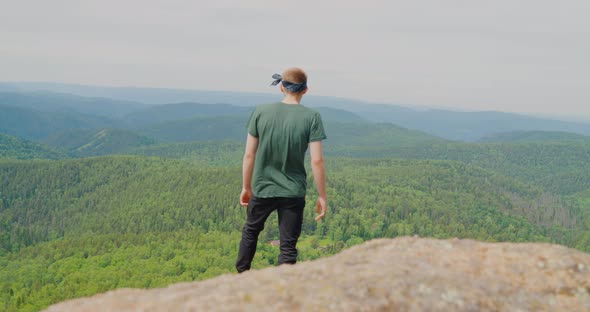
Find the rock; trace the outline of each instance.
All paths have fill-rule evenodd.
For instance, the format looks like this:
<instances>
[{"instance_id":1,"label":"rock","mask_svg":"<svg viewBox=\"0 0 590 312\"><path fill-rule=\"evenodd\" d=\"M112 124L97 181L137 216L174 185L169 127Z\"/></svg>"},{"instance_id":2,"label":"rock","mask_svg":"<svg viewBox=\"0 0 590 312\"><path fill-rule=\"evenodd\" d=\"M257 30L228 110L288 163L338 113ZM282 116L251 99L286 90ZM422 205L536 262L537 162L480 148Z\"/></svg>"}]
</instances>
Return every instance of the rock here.
<instances>
[{"instance_id":1,"label":"rock","mask_svg":"<svg viewBox=\"0 0 590 312\"><path fill-rule=\"evenodd\" d=\"M227 274L206 281L181 283L158 289L120 289L86 298L75 299L51 306L46 311L428 311L590 311L590 255L558 245L531 243L486 243L469 240L440 240L411 237L392 239L377 239L348 249L334 256L313 261L236 274Z\"/></svg>"}]
</instances>

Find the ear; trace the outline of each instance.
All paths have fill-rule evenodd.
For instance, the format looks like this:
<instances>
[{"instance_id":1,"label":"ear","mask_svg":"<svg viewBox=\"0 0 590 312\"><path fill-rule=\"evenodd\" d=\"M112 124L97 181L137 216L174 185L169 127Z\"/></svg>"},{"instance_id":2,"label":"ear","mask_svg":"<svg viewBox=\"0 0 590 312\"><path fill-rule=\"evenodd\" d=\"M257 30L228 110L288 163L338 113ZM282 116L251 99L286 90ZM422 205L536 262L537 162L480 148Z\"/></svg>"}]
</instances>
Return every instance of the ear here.
<instances>
[{"instance_id":1,"label":"ear","mask_svg":"<svg viewBox=\"0 0 590 312\"><path fill-rule=\"evenodd\" d=\"M279 83L280 89L280 90L284 95L286 92L283 85L281 84L283 83Z\"/></svg>"},{"instance_id":2,"label":"ear","mask_svg":"<svg viewBox=\"0 0 590 312\"><path fill-rule=\"evenodd\" d=\"M300 94L305 95L309 89L307 86L306 89Z\"/></svg>"}]
</instances>

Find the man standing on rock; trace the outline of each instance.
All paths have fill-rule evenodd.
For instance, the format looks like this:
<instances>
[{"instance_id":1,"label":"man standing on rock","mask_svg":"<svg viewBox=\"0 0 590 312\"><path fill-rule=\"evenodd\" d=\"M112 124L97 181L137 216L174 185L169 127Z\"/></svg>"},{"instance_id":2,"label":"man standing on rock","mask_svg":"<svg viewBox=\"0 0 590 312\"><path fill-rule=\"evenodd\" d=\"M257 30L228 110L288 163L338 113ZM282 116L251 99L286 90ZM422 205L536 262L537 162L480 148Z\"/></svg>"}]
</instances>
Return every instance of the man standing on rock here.
<instances>
[{"instance_id":1,"label":"man standing on rock","mask_svg":"<svg viewBox=\"0 0 590 312\"><path fill-rule=\"evenodd\" d=\"M258 106L250 117L247 126L248 133L243 161L243 187L240 197L241 206L247 206L247 219L242 234L236 268L240 273L250 269L252 260L256 251L258 236L263 229L266 220L272 211L277 210L280 236L280 253L277 264L296 264L297 252L296 245L301 232L307 182L304 164L305 154L309 146L312 170L319 195L316 207L316 222L324 217L327 209L325 185L325 169L322 151L322 142L326 137L320 114L300 104L302 97L307 91L307 74L299 68L289 68L281 75L275 74L273 85L279 84L285 98L281 102Z\"/></svg>"}]
</instances>

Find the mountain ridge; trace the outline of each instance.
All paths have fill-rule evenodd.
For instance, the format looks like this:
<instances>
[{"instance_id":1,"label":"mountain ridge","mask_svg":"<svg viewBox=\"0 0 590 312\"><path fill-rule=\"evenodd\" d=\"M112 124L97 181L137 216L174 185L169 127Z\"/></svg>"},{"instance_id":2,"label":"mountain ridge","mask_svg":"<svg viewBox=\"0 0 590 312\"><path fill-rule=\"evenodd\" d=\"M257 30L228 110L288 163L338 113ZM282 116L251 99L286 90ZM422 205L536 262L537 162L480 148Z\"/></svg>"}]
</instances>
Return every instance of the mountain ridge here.
<instances>
[{"instance_id":1,"label":"mountain ridge","mask_svg":"<svg viewBox=\"0 0 590 312\"><path fill-rule=\"evenodd\" d=\"M577 134L563 131L514 131L510 132L505 132L493 134L480 138L477 142L486 143L500 143L504 142L515 143L529 143L552 142L581 142L590 143L590 136Z\"/></svg>"},{"instance_id":2,"label":"mountain ridge","mask_svg":"<svg viewBox=\"0 0 590 312\"><path fill-rule=\"evenodd\" d=\"M58 149L54 149L48 146L17 137L0 133L0 158L15 159L25 160L26 159L59 159L66 158L66 153Z\"/></svg>"},{"instance_id":3,"label":"mountain ridge","mask_svg":"<svg viewBox=\"0 0 590 312\"><path fill-rule=\"evenodd\" d=\"M360 116L370 121L379 122L390 122L409 129L419 130L452 140L475 141L484 136L494 133L521 130L543 130L547 131L564 130L581 134L590 135L590 122L581 122L563 121L558 118L553 119L513 113L495 112L471 112L436 109L414 108L400 105L378 104L364 101L334 97L307 95L304 100L304 104L309 103L310 107L318 107L323 106L347 110ZM64 92L85 96L103 97L131 101L137 101L148 104L160 104L180 102L218 103L224 103L242 106L252 106L264 103L280 101L280 94L198 90L130 87L107 87L49 83L24 83L4 83L5 87L18 88L22 91L40 90Z\"/></svg>"}]
</instances>

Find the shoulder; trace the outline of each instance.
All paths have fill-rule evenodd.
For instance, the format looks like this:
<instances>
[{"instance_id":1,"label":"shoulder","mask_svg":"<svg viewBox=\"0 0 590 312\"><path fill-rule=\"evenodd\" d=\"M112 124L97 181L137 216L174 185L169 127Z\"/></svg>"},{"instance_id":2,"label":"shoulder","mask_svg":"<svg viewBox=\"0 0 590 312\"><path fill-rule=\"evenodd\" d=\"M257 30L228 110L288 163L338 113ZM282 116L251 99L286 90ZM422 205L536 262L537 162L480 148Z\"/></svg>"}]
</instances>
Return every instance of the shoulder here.
<instances>
[{"instance_id":1,"label":"shoulder","mask_svg":"<svg viewBox=\"0 0 590 312\"><path fill-rule=\"evenodd\" d=\"M269 103L265 104L257 105L254 110L256 112L260 112L272 110L276 109L278 105L278 103Z\"/></svg>"},{"instance_id":2,"label":"shoulder","mask_svg":"<svg viewBox=\"0 0 590 312\"><path fill-rule=\"evenodd\" d=\"M321 116L319 112L313 109L306 106L301 105L302 109L306 115L312 118L321 118Z\"/></svg>"},{"instance_id":3,"label":"shoulder","mask_svg":"<svg viewBox=\"0 0 590 312\"><path fill-rule=\"evenodd\" d=\"M250 120L257 120L262 116L270 114L272 111L276 109L276 107L275 103L271 103L269 104L264 104L258 105L252 108L250 114Z\"/></svg>"}]
</instances>

